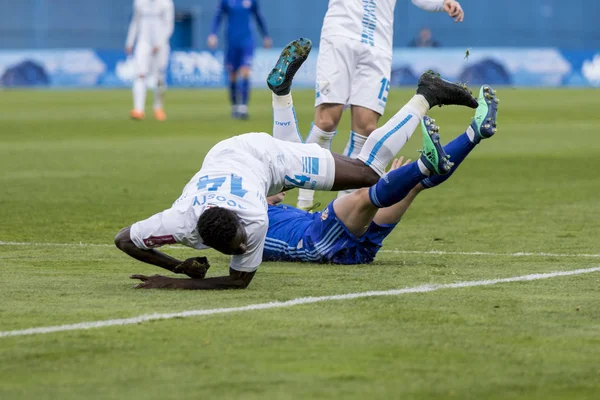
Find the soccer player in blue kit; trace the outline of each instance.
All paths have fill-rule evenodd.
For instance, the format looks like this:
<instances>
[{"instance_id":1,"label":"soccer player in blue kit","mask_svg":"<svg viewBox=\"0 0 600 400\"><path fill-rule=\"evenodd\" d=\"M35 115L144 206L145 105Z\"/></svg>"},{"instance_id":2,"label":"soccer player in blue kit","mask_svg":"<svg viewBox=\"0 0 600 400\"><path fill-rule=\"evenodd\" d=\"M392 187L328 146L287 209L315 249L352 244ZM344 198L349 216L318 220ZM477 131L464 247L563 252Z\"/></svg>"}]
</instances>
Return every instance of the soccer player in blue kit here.
<instances>
[{"instance_id":1,"label":"soccer player in blue kit","mask_svg":"<svg viewBox=\"0 0 600 400\"><path fill-rule=\"evenodd\" d=\"M371 263L382 246L383 240L390 234L419 193L439 185L447 180L481 140L495 135L498 101L495 90L484 84L480 89L475 115L465 132L446 145L444 149L453 164L448 174L431 176L419 178L417 163L403 162L403 158L394 160L391 170L373 187L360 189L334 200L322 212L312 213L282 203L285 196L283 192L267 198L269 223L262 261L291 261L344 264L360 264ZM280 97L274 92L273 98L274 116L273 136L282 140L297 142L301 140L293 117L293 104L290 93ZM411 101L381 128L375 131L376 136L380 130L396 131L404 129L408 139L412 133L410 129L405 129L406 122L411 120ZM437 133L438 129L433 119L424 116L419 119L423 136ZM388 139L384 134L369 154ZM378 191L386 195L378 195L377 187L388 186L387 190ZM270 76L268 82L273 82Z\"/></svg>"},{"instance_id":2,"label":"soccer player in blue kit","mask_svg":"<svg viewBox=\"0 0 600 400\"><path fill-rule=\"evenodd\" d=\"M254 50L254 40L251 28L251 19L253 15L263 38L263 44L264 48L270 48L272 44L264 19L260 13L258 0L220 0L213 23L211 33L208 39L208 46L213 49L219 44L217 35L223 15L227 16L227 38L225 63L229 73L229 90L232 107L232 118L248 119L248 103L250 91L250 84L249 80Z\"/></svg>"}]
</instances>

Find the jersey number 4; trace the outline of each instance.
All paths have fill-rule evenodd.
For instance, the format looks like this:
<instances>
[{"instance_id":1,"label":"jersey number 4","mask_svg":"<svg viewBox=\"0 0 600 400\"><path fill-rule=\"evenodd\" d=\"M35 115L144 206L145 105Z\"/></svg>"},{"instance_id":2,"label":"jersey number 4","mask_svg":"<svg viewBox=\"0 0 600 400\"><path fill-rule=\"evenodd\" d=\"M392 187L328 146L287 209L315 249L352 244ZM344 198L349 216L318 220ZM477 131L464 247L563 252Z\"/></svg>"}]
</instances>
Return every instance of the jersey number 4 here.
<instances>
[{"instance_id":1,"label":"jersey number 4","mask_svg":"<svg viewBox=\"0 0 600 400\"><path fill-rule=\"evenodd\" d=\"M204 189L208 187L208 191L217 191L225 183L228 178L226 177L212 178L212 179L208 176L204 176L199 179L197 186L198 190ZM232 173L231 176L230 193L239 197L243 197L248 192L242 188L242 178Z\"/></svg>"}]
</instances>

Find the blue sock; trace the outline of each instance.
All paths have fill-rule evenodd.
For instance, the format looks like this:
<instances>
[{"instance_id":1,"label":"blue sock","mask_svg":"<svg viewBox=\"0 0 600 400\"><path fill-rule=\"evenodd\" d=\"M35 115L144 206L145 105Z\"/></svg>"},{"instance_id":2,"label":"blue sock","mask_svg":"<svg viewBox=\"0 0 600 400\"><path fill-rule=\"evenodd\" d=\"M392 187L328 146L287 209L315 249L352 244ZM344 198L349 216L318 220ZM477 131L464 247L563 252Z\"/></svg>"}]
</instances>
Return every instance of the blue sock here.
<instances>
[{"instance_id":1,"label":"blue sock","mask_svg":"<svg viewBox=\"0 0 600 400\"><path fill-rule=\"evenodd\" d=\"M248 103L250 91L250 85L249 78L243 78L240 83L241 100L241 104L243 105L247 105Z\"/></svg>"},{"instance_id":2,"label":"blue sock","mask_svg":"<svg viewBox=\"0 0 600 400\"><path fill-rule=\"evenodd\" d=\"M445 152L450 155L450 161L454 163L453 167L449 173L445 175L436 175L428 177L421 182L425 188L432 188L444 182L451 176L461 163L476 145L470 141L467 133L464 133L447 144L444 148Z\"/></svg>"},{"instance_id":3,"label":"blue sock","mask_svg":"<svg viewBox=\"0 0 600 400\"><path fill-rule=\"evenodd\" d=\"M234 79L234 81L230 81L229 92L231 105L234 106L238 105L237 104L237 83Z\"/></svg>"},{"instance_id":4,"label":"blue sock","mask_svg":"<svg viewBox=\"0 0 600 400\"><path fill-rule=\"evenodd\" d=\"M374 185L369 190L369 196L372 204L379 208L383 208L391 206L399 202L420 182L427 177L421 171L416 161L390 172L385 175Z\"/></svg>"}]
</instances>

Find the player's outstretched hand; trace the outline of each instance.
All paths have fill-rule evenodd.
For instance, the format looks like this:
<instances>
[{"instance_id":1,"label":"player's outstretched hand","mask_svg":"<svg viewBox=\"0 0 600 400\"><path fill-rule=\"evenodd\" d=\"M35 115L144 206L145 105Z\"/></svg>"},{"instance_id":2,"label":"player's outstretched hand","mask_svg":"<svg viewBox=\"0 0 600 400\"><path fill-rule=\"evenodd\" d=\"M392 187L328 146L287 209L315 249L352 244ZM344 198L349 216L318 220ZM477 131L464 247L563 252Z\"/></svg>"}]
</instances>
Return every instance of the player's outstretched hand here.
<instances>
[{"instance_id":1,"label":"player's outstretched hand","mask_svg":"<svg viewBox=\"0 0 600 400\"><path fill-rule=\"evenodd\" d=\"M171 278L160 275L147 276L139 274L130 275L130 279L137 279L143 281L133 287L136 289L153 289L170 288L174 288L173 279Z\"/></svg>"},{"instance_id":2,"label":"player's outstretched hand","mask_svg":"<svg viewBox=\"0 0 600 400\"><path fill-rule=\"evenodd\" d=\"M409 164L412 160L410 159L404 161L404 157L401 156L401 157L394 159L392 163L391 167L389 171L395 170L401 167Z\"/></svg>"},{"instance_id":3,"label":"player's outstretched hand","mask_svg":"<svg viewBox=\"0 0 600 400\"><path fill-rule=\"evenodd\" d=\"M213 34L212 34L210 35L209 35L207 40L207 44L210 49L214 49L217 47L218 43L218 39L217 35Z\"/></svg>"},{"instance_id":4,"label":"player's outstretched hand","mask_svg":"<svg viewBox=\"0 0 600 400\"><path fill-rule=\"evenodd\" d=\"M187 259L182 263L175 267L174 272L180 274L184 274L192 278L199 279L203 279L207 272L210 267L210 265L206 257L194 257Z\"/></svg>"},{"instance_id":5,"label":"player's outstretched hand","mask_svg":"<svg viewBox=\"0 0 600 400\"><path fill-rule=\"evenodd\" d=\"M464 12L459 2L455 0L444 0L444 11L447 12L450 17L454 18L455 23L456 22L463 22L464 18Z\"/></svg>"}]
</instances>

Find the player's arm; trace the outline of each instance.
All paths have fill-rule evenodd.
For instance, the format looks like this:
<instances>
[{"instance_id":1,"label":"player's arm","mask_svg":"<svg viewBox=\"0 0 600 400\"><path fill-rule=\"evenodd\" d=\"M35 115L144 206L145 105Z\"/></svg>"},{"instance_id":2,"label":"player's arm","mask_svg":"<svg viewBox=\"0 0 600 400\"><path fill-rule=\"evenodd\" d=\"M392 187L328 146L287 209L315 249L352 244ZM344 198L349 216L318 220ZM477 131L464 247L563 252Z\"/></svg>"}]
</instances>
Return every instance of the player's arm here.
<instances>
[{"instance_id":1,"label":"player's arm","mask_svg":"<svg viewBox=\"0 0 600 400\"><path fill-rule=\"evenodd\" d=\"M412 0L413 4L422 9L428 11L439 12L443 11L447 13L451 17L455 19L455 22L462 22L464 19L464 12L459 2L455 0Z\"/></svg>"},{"instance_id":2,"label":"player's arm","mask_svg":"<svg viewBox=\"0 0 600 400\"><path fill-rule=\"evenodd\" d=\"M127 54L131 54L137 36L139 23L139 14L137 11L137 7L134 1L133 13L128 32L125 49Z\"/></svg>"},{"instance_id":3,"label":"player's arm","mask_svg":"<svg viewBox=\"0 0 600 400\"><path fill-rule=\"evenodd\" d=\"M174 5L172 1L169 1L163 15L164 27L165 31L164 32L164 37L165 43L168 43L174 31Z\"/></svg>"},{"instance_id":4,"label":"player's arm","mask_svg":"<svg viewBox=\"0 0 600 400\"><path fill-rule=\"evenodd\" d=\"M268 224L258 221L251 227L252 232L249 236L248 245L248 249L244 254L232 256L228 276L222 276L203 279L184 279L172 278L159 275L150 276L138 275L132 275L131 279L138 279L142 281L136 288L151 289L163 288L174 289L199 290L213 290L244 289L249 285L262 261L262 257Z\"/></svg>"},{"instance_id":5,"label":"player's arm","mask_svg":"<svg viewBox=\"0 0 600 400\"><path fill-rule=\"evenodd\" d=\"M143 281L134 288L147 289L173 289L196 290L218 290L245 289L249 284L257 271L248 272L238 271L230 268L228 276L224 276L201 279L189 279L173 278L159 275L149 276L136 274L129 277L132 279L137 279Z\"/></svg>"},{"instance_id":6,"label":"player's arm","mask_svg":"<svg viewBox=\"0 0 600 400\"><path fill-rule=\"evenodd\" d=\"M184 262L172 257L155 249L143 249L138 247L131 239L131 227L125 227L115 236L115 245L122 251L136 260L163 268L172 272L175 272L175 268Z\"/></svg>"},{"instance_id":7,"label":"player's arm","mask_svg":"<svg viewBox=\"0 0 600 400\"><path fill-rule=\"evenodd\" d=\"M255 18L258 27L260 32L263 37L263 44L265 48L270 48L272 44L272 41L268 33L268 32L264 17L262 15L259 9L258 0L254 0L251 11Z\"/></svg>"},{"instance_id":8,"label":"player's arm","mask_svg":"<svg viewBox=\"0 0 600 400\"><path fill-rule=\"evenodd\" d=\"M218 6L217 11L213 19L212 25L211 32L207 40L209 48L213 49L217 47L218 43L218 38L217 34L219 30L223 15L227 14L227 5L226 0L221 0Z\"/></svg>"},{"instance_id":9,"label":"player's arm","mask_svg":"<svg viewBox=\"0 0 600 400\"><path fill-rule=\"evenodd\" d=\"M184 274L192 278L203 279L210 266L206 257L195 257L189 258L184 261L177 259L155 249L154 247L175 243L174 235L170 235L167 231L160 231L161 225L156 225L160 220L160 213L146 220L134 224L135 230L131 226L123 229L117 234L114 241L116 246L122 251L131 257L139 261L160 267L172 272L179 274ZM152 236L144 233L145 229L152 232L158 232L158 236Z\"/></svg>"}]
</instances>

